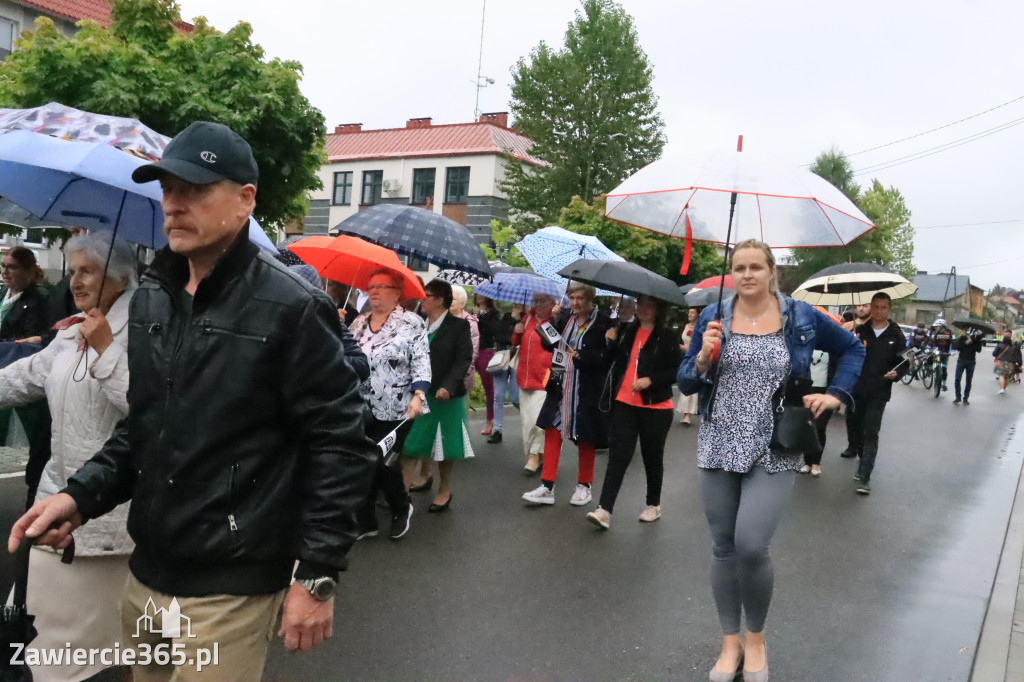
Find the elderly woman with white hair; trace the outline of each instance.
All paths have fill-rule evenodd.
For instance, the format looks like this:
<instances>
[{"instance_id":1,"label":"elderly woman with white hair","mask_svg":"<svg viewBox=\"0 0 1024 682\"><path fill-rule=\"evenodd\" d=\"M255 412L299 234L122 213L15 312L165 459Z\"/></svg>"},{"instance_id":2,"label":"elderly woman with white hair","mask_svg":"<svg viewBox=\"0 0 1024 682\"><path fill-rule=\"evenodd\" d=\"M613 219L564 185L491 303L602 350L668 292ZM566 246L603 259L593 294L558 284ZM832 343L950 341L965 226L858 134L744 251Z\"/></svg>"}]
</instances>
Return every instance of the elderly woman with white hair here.
<instances>
[{"instance_id":1,"label":"elderly woman with white hair","mask_svg":"<svg viewBox=\"0 0 1024 682\"><path fill-rule=\"evenodd\" d=\"M72 238L65 247L74 304L84 314L59 321L55 338L45 349L0 370L0 407L12 407L46 397L52 415L51 458L45 466L36 496L36 503L61 491L78 468L99 450L128 411L127 392L129 372L127 360L129 304L137 282L137 264L133 248L124 242L111 245L109 233L100 232ZM91 649L113 648L121 638L119 599L128 575L128 560L134 546L126 529L128 503L74 531L76 557L72 566L61 565L58 551L37 546L31 551L27 602L32 605L39 634L31 646L41 649ZM35 680L82 680L110 666L94 659L85 664L33 667Z\"/></svg>"},{"instance_id":2,"label":"elderly woman with white hair","mask_svg":"<svg viewBox=\"0 0 1024 682\"><path fill-rule=\"evenodd\" d=\"M524 470L527 476L536 475L540 471L544 444L544 431L536 424L546 396L545 385L551 366L552 351L543 342L539 327L551 321L555 299L548 294L533 294L533 305L522 320L514 328L511 340L512 347L518 347L518 364L516 370L516 381L518 385L524 455L526 459Z\"/></svg>"}]
</instances>

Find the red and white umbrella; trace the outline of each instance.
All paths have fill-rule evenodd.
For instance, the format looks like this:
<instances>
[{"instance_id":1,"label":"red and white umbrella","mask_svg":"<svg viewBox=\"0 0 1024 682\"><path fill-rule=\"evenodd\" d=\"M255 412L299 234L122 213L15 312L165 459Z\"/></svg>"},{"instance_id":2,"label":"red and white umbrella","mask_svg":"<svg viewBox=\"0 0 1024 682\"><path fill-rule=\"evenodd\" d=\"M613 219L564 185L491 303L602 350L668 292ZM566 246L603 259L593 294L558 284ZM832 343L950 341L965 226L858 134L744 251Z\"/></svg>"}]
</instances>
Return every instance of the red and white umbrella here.
<instances>
[{"instance_id":1,"label":"red and white umbrella","mask_svg":"<svg viewBox=\"0 0 1024 682\"><path fill-rule=\"evenodd\" d=\"M873 224L840 190L808 170L757 153L734 151L719 151L705 157L690 155L662 159L643 168L609 193L606 200L606 218L675 237L728 245L755 238L774 248L844 246L873 228ZM736 217L730 221L731 203Z\"/></svg>"}]
</instances>

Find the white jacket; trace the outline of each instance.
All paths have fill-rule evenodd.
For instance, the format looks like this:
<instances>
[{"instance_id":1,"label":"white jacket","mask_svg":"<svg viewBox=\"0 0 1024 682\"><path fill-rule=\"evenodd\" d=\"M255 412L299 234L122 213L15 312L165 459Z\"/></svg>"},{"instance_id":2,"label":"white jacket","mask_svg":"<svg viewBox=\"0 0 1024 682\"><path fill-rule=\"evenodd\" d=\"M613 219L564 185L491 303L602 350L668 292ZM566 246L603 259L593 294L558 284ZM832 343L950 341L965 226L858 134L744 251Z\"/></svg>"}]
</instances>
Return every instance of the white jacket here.
<instances>
[{"instance_id":1,"label":"white jacket","mask_svg":"<svg viewBox=\"0 0 1024 682\"><path fill-rule=\"evenodd\" d=\"M60 332L45 349L0 370L0 406L7 409L46 397L52 417L51 457L42 474L36 498L37 502L59 492L81 465L99 451L112 432L116 424L128 411L127 394L129 374L127 352L129 303L133 290L129 289L117 299L106 317L115 339L100 357L89 347L85 359L79 349L80 323ZM126 528L128 506L127 502L106 515L91 521L74 532L77 554L84 556L129 555L134 547Z\"/></svg>"}]
</instances>

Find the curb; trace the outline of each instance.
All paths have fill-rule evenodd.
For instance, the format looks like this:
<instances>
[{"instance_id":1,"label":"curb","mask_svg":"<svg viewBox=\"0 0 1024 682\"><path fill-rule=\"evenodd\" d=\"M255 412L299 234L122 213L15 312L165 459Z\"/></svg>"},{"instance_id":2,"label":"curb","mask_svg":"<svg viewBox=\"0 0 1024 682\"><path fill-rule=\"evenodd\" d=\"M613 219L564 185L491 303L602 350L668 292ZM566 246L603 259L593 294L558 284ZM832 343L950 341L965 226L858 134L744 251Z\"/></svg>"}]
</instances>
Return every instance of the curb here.
<instances>
[{"instance_id":1,"label":"curb","mask_svg":"<svg viewBox=\"0 0 1024 682\"><path fill-rule=\"evenodd\" d=\"M1022 587L1022 561L1024 557L1024 479L1019 468L1016 472L1017 486L996 573L969 680L975 682L1024 682L1024 630L1015 634L1014 616L1018 606L1018 595ZM1024 448L1024 417L1020 417L1009 429L1009 434L1003 452L1021 452Z\"/></svg>"}]
</instances>

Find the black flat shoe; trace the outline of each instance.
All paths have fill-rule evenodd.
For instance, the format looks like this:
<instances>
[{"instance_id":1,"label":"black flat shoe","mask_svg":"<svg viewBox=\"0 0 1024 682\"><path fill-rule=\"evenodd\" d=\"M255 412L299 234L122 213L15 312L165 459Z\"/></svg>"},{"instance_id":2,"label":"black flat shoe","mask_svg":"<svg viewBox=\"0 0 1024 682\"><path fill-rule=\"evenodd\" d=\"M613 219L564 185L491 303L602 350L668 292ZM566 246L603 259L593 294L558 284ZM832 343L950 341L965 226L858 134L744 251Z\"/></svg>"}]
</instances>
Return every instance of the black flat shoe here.
<instances>
[{"instance_id":1,"label":"black flat shoe","mask_svg":"<svg viewBox=\"0 0 1024 682\"><path fill-rule=\"evenodd\" d=\"M433 503L428 507L428 513L438 513L443 512L448 510L451 505L453 496L450 492L449 499L442 505L440 505Z\"/></svg>"},{"instance_id":2,"label":"black flat shoe","mask_svg":"<svg viewBox=\"0 0 1024 682\"><path fill-rule=\"evenodd\" d=\"M491 444L502 443L502 432L499 430L495 430L486 441L487 443Z\"/></svg>"},{"instance_id":3,"label":"black flat shoe","mask_svg":"<svg viewBox=\"0 0 1024 682\"><path fill-rule=\"evenodd\" d=\"M421 484L413 485L409 487L409 492L420 492L427 491L431 489L433 484L433 477L432 475L427 478L427 480Z\"/></svg>"}]
</instances>

